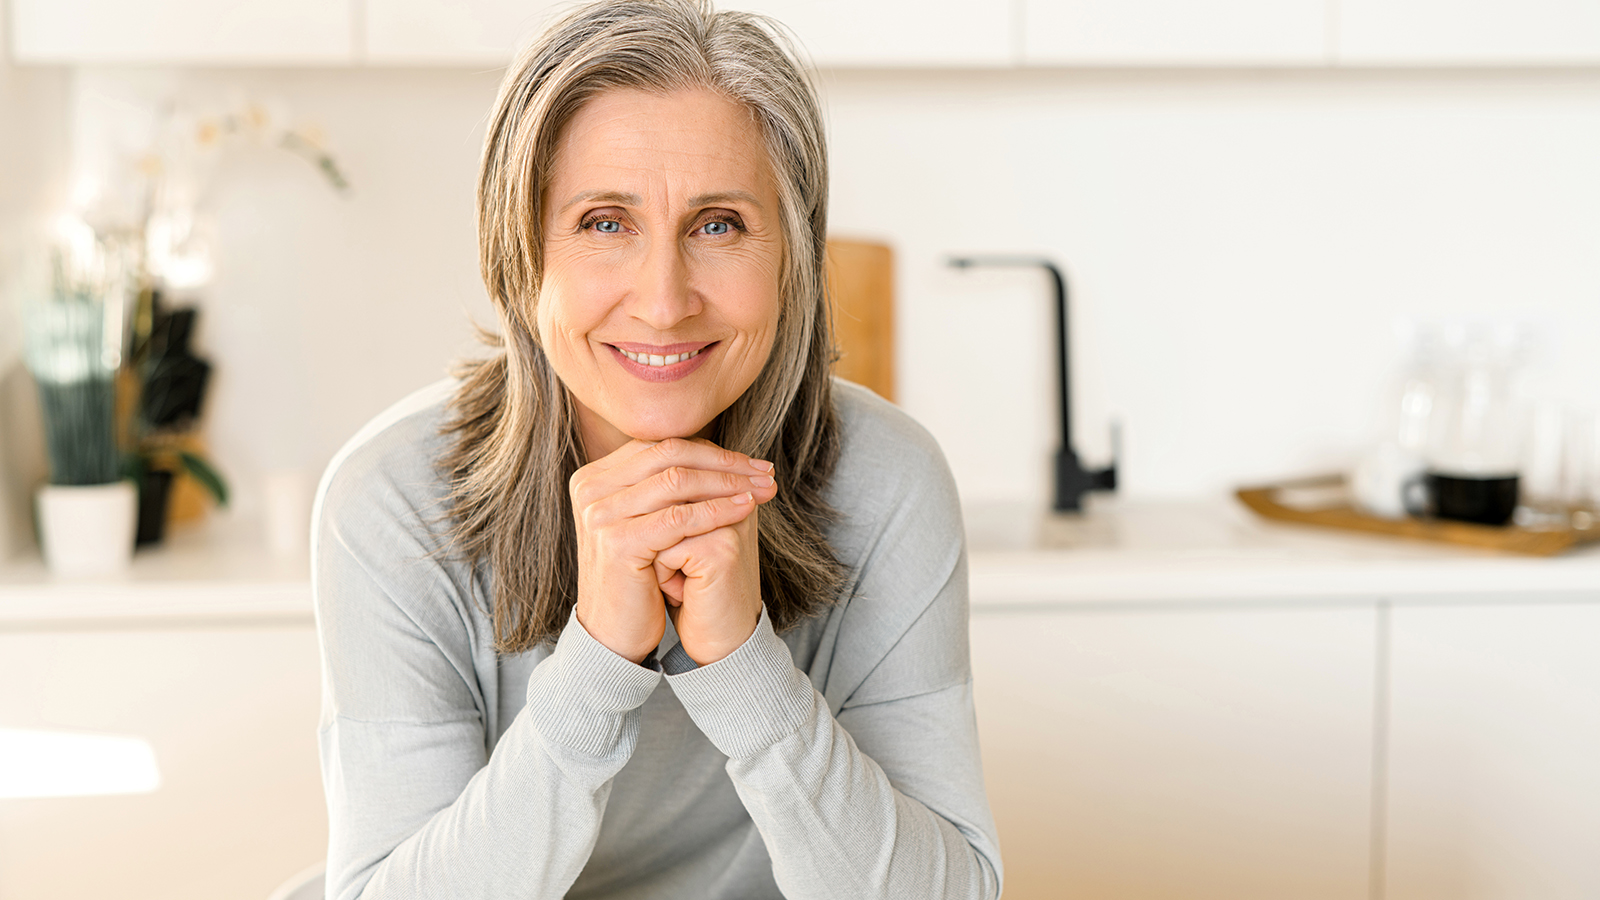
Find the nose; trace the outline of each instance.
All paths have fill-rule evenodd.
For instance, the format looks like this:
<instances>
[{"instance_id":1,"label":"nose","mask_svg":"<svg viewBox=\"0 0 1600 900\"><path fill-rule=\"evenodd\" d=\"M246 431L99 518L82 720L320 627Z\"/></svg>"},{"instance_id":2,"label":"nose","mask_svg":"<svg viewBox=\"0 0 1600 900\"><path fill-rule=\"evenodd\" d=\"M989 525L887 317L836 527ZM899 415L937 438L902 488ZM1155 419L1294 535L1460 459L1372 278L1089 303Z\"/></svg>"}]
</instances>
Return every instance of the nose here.
<instances>
[{"instance_id":1,"label":"nose","mask_svg":"<svg viewBox=\"0 0 1600 900\"><path fill-rule=\"evenodd\" d=\"M630 294L628 314L659 331L666 331L702 311L698 293L692 288L688 261L677 242L670 240L651 241L638 268Z\"/></svg>"}]
</instances>

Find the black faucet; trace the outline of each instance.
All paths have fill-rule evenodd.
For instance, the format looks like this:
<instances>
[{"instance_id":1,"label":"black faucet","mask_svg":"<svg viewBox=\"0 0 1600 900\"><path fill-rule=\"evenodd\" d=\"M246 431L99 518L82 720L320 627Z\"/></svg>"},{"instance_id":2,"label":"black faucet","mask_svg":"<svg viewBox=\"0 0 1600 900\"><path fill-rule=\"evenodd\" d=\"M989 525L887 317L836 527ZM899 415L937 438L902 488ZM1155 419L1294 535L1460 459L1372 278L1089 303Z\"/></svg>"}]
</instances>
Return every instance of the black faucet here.
<instances>
[{"instance_id":1,"label":"black faucet","mask_svg":"<svg viewBox=\"0 0 1600 900\"><path fill-rule=\"evenodd\" d=\"M1114 423L1112 427L1112 464L1105 469L1095 470L1084 469L1071 442L1071 405L1068 324L1068 293L1066 279L1059 267L1049 260L1037 257L970 256L949 258L948 265L963 269L978 266L1021 267L1042 268L1051 276L1055 290L1057 363L1059 388L1060 446L1055 455L1055 483L1053 510L1060 512L1081 512L1083 495L1090 491L1114 491L1117 486L1117 461L1120 456L1120 427Z\"/></svg>"}]
</instances>

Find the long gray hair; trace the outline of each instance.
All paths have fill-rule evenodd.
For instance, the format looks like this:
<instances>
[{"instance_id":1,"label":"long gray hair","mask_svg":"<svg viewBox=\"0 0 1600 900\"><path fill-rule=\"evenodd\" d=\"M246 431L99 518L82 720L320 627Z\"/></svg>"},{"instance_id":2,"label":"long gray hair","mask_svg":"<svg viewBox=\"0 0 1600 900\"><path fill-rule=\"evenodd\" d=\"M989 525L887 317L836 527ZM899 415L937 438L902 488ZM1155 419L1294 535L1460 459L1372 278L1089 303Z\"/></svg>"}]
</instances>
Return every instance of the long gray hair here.
<instances>
[{"instance_id":1,"label":"long gray hair","mask_svg":"<svg viewBox=\"0 0 1600 900\"><path fill-rule=\"evenodd\" d=\"M484 336L498 350L487 359L464 364L445 432L455 440L441 465L451 487L447 503L453 551L491 571L496 648L517 653L559 635L577 599L576 532L567 482L583 463L573 402L540 348L535 322L543 271L542 203L561 131L585 103L605 91L628 89L662 93L686 88L713 90L746 107L760 125L778 186L784 253L780 284L782 303L772 354L754 383L712 426L713 442L775 463L779 490L758 514L762 598L780 631L834 602L845 576L824 535L834 515L824 493L839 453L839 426L831 401L832 338L825 279L827 164L821 115L810 83L770 21L741 12L714 12L706 0L602 0L561 18L519 56L503 81L488 127L477 192L480 268L500 321L500 336Z\"/></svg>"}]
</instances>

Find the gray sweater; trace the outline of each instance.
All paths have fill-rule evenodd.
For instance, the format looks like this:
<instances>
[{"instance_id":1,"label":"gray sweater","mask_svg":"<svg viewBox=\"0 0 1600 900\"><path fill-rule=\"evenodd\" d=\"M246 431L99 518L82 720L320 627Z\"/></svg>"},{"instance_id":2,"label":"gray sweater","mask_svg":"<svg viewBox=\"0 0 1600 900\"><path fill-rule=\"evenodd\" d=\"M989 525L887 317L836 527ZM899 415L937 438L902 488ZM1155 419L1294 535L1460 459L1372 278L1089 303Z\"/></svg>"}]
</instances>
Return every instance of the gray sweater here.
<instances>
[{"instance_id":1,"label":"gray sweater","mask_svg":"<svg viewBox=\"0 0 1600 900\"><path fill-rule=\"evenodd\" d=\"M697 668L668 635L661 648L667 674L614 655L571 618L556 642L512 657L495 653L489 614L492 574L441 558L443 482L433 466L447 443L438 432L454 383L444 381L399 403L360 432L331 465L319 495L312 566L325 686L319 740L330 821L328 898L353 898L697 898L994 898L1000 893L1001 863L980 769L967 640L967 572L957 495L933 438L900 411L862 388L840 381L835 392L845 441L828 498L841 514L829 540L849 573L845 600L778 636L763 613L755 634L731 656Z\"/></svg>"}]
</instances>

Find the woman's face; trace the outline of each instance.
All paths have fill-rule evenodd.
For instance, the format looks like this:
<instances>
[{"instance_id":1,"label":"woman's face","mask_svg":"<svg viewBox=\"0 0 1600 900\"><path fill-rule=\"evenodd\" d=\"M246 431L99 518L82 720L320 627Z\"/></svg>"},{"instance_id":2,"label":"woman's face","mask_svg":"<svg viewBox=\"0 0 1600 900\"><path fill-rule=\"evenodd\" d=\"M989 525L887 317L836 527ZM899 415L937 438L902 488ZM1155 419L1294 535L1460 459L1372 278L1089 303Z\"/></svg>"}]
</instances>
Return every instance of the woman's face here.
<instances>
[{"instance_id":1,"label":"woman's face","mask_svg":"<svg viewBox=\"0 0 1600 900\"><path fill-rule=\"evenodd\" d=\"M664 95L619 89L590 100L560 135L544 203L544 268L536 325L546 355L575 400L587 458L597 459L632 439L654 440L698 435L754 382L771 352L780 310L779 282L783 253L776 188L758 125L742 106L706 90L686 90Z\"/></svg>"}]
</instances>

